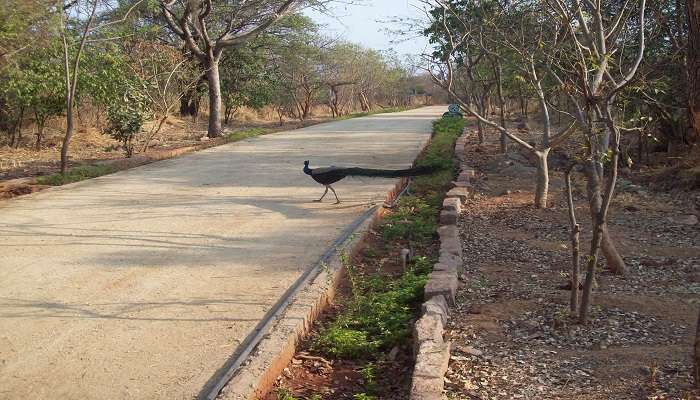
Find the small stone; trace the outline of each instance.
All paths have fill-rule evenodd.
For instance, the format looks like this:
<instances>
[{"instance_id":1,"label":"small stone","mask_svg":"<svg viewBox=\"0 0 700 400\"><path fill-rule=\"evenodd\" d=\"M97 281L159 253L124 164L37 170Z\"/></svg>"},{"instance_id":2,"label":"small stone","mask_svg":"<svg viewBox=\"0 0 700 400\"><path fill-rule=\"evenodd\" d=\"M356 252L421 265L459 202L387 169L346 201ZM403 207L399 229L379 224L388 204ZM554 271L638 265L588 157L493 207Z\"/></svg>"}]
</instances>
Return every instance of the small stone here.
<instances>
[{"instance_id":1,"label":"small stone","mask_svg":"<svg viewBox=\"0 0 700 400\"><path fill-rule=\"evenodd\" d=\"M476 349L473 347L471 346L467 346L463 348L460 350L464 353L469 354L475 356L481 356L483 355L483 351Z\"/></svg>"},{"instance_id":2,"label":"small stone","mask_svg":"<svg viewBox=\"0 0 700 400\"><path fill-rule=\"evenodd\" d=\"M695 225L699 223L698 217L695 215L690 214L692 215L684 215L671 217L667 218L673 223L683 225Z\"/></svg>"},{"instance_id":3,"label":"small stone","mask_svg":"<svg viewBox=\"0 0 700 400\"><path fill-rule=\"evenodd\" d=\"M292 374L289 368L284 368L283 373L284 376L288 378L292 378Z\"/></svg>"}]
</instances>

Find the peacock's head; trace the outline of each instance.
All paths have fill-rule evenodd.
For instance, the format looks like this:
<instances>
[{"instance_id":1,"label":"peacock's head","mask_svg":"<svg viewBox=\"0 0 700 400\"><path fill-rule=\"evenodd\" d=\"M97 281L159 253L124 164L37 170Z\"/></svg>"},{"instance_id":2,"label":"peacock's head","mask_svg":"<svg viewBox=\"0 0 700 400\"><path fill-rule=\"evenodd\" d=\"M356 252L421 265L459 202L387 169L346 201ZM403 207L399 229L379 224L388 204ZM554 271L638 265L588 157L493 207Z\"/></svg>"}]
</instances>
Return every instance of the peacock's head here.
<instances>
[{"instance_id":1,"label":"peacock's head","mask_svg":"<svg viewBox=\"0 0 700 400\"><path fill-rule=\"evenodd\" d=\"M304 160L304 164L307 168L309 165L309 160L306 160L305 162Z\"/></svg>"}]
</instances>

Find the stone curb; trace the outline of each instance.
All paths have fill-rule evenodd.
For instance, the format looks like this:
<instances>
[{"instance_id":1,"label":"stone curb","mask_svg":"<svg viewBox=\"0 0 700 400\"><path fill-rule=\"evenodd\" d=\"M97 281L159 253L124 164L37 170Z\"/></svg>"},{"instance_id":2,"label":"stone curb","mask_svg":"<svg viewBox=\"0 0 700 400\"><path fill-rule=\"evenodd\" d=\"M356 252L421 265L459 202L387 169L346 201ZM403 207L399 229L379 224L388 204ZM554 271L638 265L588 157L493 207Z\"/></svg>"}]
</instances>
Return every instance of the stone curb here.
<instances>
[{"instance_id":1,"label":"stone curb","mask_svg":"<svg viewBox=\"0 0 700 400\"><path fill-rule=\"evenodd\" d=\"M452 189L446 195L440 215L438 233L440 240L439 260L430 274L424 290L424 300L421 317L416 323L414 329L414 342L415 364L412 376L410 400L444 400L444 377L449 365L451 343L444 340L444 331L449 315L449 306L455 304L455 298L463 265L462 248L457 225L462 208L473 192L472 183L476 176L475 171L466 164L464 149L466 145L466 133L457 139L455 146L455 157L460 165L460 171Z\"/></svg>"}]
</instances>

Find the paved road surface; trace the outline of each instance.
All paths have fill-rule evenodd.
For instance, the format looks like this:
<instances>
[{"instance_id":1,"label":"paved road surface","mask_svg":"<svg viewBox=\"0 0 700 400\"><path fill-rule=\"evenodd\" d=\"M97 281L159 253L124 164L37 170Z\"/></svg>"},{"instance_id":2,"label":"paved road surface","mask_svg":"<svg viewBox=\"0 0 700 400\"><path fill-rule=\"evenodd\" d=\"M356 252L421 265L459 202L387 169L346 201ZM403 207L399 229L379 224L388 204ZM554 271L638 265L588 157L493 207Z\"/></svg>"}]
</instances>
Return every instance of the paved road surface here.
<instances>
[{"instance_id":1,"label":"paved road surface","mask_svg":"<svg viewBox=\"0 0 700 400\"><path fill-rule=\"evenodd\" d=\"M429 136L431 122L445 107L432 107L395 114L388 114L329 123L227 145L26 197L0 203L0 399L189 399L196 395L263 315L306 268L316 261L341 231L374 202L382 200L395 182L384 179L348 179L335 186L344 204L310 202L322 193L322 188L300 172L306 158L314 165L354 165L396 168L409 166Z\"/></svg>"}]
</instances>

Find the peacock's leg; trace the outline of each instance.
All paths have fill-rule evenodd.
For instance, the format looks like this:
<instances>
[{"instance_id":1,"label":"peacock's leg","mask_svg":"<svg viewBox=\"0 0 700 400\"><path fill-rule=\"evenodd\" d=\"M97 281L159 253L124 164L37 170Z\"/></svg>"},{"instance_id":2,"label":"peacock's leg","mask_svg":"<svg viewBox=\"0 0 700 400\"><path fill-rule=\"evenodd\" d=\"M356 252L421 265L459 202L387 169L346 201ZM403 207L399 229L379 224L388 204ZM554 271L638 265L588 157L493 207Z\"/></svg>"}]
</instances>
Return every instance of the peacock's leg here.
<instances>
[{"instance_id":1,"label":"peacock's leg","mask_svg":"<svg viewBox=\"0 0 700 400\"><path fill-rule=\"evenodd\" d=\"M321 197L320 199L316 200L313 201L317 202L321 202L328 192L329 188L329 186L326 186L325 192L324 193Z\"/></svg>"},{"instance_id":2,"label":"peacock's leg","mask_svg":"<svg viewBox=\"0 0 700 400\"><path fill-rule=\"evenodd\" d=\"M328 185L330 186L328 186L335 196L336 198L336 203L334 204L340 204L341 202L338 197L336 192L332 187L332 186Z\"/></svg>"}]
</instances>

